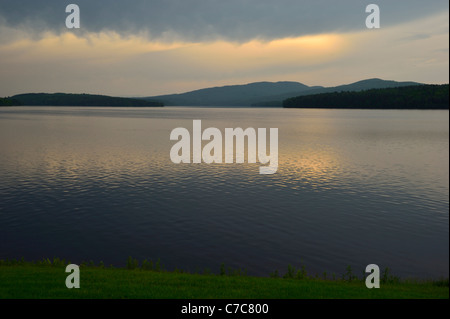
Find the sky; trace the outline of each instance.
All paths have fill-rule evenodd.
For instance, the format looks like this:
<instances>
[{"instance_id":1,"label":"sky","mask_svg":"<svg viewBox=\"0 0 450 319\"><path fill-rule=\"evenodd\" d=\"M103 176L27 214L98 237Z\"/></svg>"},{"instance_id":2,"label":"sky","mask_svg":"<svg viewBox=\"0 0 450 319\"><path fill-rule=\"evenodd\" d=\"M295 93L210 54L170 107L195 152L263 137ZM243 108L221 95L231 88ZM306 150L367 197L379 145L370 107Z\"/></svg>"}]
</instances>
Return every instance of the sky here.
<instances>
[{"instance_id":1,"label":"sky","mask_svg":"<svg viewBox=\"0 0 450 319\"><path fill-rule=\"evenodd\" d=\"M333 86L351 83L368 78L436 84L449 83L449 5L447 0L416 1L369 0L312 1L290 0L96 0L0 0L0 97L32 92L57 92L102 94L116 96L151 96L189 91L202 88L265 81L294 81L309 85ZM367 29L366 24L366 6L373 3L380 7L380 29ZM66 6L72 3L80 7L80 29L66 28Z\"/></svg>"}]
</instances>

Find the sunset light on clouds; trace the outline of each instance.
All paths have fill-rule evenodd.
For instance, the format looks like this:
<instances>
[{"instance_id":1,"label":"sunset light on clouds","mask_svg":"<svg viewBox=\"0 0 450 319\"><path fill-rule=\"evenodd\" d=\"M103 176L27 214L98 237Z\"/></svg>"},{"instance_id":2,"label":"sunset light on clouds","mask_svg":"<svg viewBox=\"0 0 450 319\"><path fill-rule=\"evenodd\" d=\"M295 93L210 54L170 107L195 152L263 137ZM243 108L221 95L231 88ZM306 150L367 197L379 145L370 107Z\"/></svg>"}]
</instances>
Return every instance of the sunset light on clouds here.
<instances>
[{"instance_id":1,"label":"sunset light on clouds","mask_svg":"<svg viewBox=\"0 0 450 319\"><path fill-rule=\"evenodd\" d=\"M229 18L230 30L223 26L225 18L221 17L216 24L212 21L191 21L184 30L177 19L156 25L155 19L149 21L147 26L144 19L140 22L131 20L131 12L137 13L136 20L140 17L137 11L125 11L116 25L109 20L102 28L99 24L102 19L88 20L89 16L98 10L80 1L82 26L80 30L62 28L65 12L59 12L61 25L51 19L46 21L38 15L26 15L21 24L5 19L5 8L12 5L10 1L0 1L0 67L2 74L0 95L11 95L26 92L53 92L96 93L129 96L144 96L187 91L204 87L246 83L258 81L297 81L310 85L332 86L374 77L402 81L414 81L426 83L448 83L448 11L436 10L426 13L417 12L408 19L399 14L398 24L390 17L389 4L382 5L382 28L369 30L364 25L365 16L364 6L356 6L359 17L349 19L349 27L330 24L323 10L315 23L308 14L298 18L298 30L285 28L275 24L272 31L262 20L243 20L240 14ZM430 7L448 9L448 4L443 1L434 1ZM188 12L184 16L196 17L195 4ZM288 12L289 8L280 5L279 10ZM353 9L348 0L343 6ZM354 20L359 20L360 26L353 26ZM160 7L161 15L168 8ZM159 10L155 3L153 14ZM202 22L206 28L200 29ZM44 9L36 8L38 13ZM242 24L241 32L237 27ZM33 22L39 27L33 28Z\"/></svg>"}]
</instances>

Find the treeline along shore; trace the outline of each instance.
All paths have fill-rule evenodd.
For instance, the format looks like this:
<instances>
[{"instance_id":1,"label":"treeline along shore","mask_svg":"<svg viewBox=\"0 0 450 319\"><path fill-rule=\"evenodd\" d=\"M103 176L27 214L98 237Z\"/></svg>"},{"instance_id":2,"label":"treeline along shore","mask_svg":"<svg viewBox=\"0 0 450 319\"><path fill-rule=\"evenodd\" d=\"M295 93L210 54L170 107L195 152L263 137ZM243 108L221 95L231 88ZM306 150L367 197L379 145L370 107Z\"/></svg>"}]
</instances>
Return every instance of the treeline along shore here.
<instances>
[{"instance_id":1,"label":"treeline along shore","mask_svg":"<svg viewBox=\"0 0 450 319\"><path fill-rule=\"evenodd\" d=\"M22 105L27 106L97 106L120 107L161 107L165 105L162 102L154 100L147 100L132 98L114 97L102 95L80 94L75 94L57 93L53 94L43 93L30 93L28 94L20 94L12 97L0 99L0 106L18 106Z\"/></svg>"},{"instance_id":2,"label":"treeline along shore","mask_svg":"<svg viewBox=\"0 0 450 319\"><path fill-rule=\"evenodd\" d=\"M17 106L22 105L18 100L10 98L0 98L0 107L3 106Z\"/></svg>"},{"instance_id":3,"label":"treeline along shore","mask_svg":"<svg viewBox=\"0 0 450 319\"><path fill-rule=\"evenodd\" d=\"M355 109L449 109L449 84L442 85L418 85L401 87L365 90L366 91L351 92L347 91L300 96L287 99L283 101L283 108L332 108Z\"/></svg>"}]
</instances>

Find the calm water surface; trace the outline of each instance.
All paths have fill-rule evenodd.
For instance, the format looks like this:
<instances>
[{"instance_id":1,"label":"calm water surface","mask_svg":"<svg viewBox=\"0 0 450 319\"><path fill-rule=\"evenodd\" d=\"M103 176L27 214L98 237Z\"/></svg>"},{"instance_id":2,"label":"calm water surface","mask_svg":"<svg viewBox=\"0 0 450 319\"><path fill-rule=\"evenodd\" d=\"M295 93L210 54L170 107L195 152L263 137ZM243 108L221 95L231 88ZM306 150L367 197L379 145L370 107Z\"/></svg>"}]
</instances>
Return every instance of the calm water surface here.
<instances>
[{"instance_id":1,"label":"calm water surface","mask_svg":"<svg viewBox=\"0 0 450 319\"><path fill-rule=\"evenodd\" d=\"M349 264L359 276L370 263L392 268L392 273L406 277L436 278L449 275L449 111L341 110L301 110L234 108L87 108L15 107L0 109L0 259L24 257L29 260L56 256L78 262L89 260L122 266L129 255L139 259L160 259L167 269L180 268L192 271L208 269L218 273L221 263L234 268L246 268L250 274L267 275L277 269L283 274L289 264L299 266L303 263L309 272L342 274ZM192 130L193 119L201 119L203 128L216 127L223 131L227 127L279 128L279 169L275 175L259 175L259 164L172 164L169 155L173 142L169 140L170 131L178 126Z\"/></svg>"}]
</instances>

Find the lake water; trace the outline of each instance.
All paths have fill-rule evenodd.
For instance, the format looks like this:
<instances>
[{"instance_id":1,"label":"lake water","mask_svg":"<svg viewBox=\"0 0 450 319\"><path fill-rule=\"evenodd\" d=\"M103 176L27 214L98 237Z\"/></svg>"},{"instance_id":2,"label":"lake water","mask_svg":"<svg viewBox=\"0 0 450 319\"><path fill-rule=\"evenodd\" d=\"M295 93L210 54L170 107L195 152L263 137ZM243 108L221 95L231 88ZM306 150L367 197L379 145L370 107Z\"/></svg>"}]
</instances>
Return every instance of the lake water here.
<instances>
[{"instance_id":1,"label":"lake water","mask_svg":"<svg viewBox=\"0 0 450 319\"><path fill-rule=\"evenodd\" d=\"M403 277L436 278L449 275L449 111L375 110L324 110L257 108L89 108L15 107L0 109L0 259L24 257L29 260L58 256L76 263L89 260L124 266L128 255L138 259L160 259L167 269L179 268L194 271L208 268L217 274L221 263L233 268L246 268L249 274L266 275L277 269L284 274L288 265L303 266L311 273L343 274L349 264L357 275L361 275L368 264L374 263ZM227 127L279 128L279 168L275 175L259 175L260 164L173 164L169 155L174 142L169 140L170 131L179 126L191 130L194 119L202 119L202 128L217 127L223 131Z\"/></svg>"}]
</instances>

